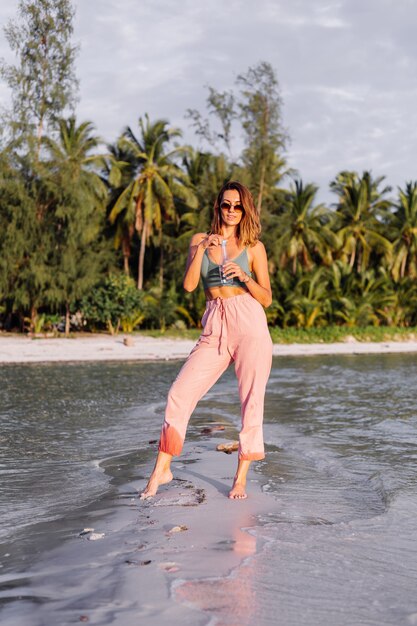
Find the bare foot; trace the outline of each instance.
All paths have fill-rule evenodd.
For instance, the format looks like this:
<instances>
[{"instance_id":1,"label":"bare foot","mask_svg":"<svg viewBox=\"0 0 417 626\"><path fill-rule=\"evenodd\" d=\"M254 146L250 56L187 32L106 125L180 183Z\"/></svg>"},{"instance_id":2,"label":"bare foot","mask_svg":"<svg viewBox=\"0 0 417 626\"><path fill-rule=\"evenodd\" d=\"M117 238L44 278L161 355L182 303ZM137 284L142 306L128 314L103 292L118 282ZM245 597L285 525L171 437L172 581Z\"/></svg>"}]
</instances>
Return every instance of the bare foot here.
<instances>
[{"instance_id":1,"label":"bare foot","mask_svg":"<svg viewBox=\"0 0 417 626\"><path fill-rule=\"evenodd\" d=\"M169 483L173 478L172 472L168 469L161 472L154 471L151 475L147 485L143 492L141 493L140 498L142 500L153 497L156 494L159 487L161 485Z\"/></svg>"},{"instance_id":2,"label":"bare foot","mask_svg":"<svg viewBox=\"0 0 417 626\"><path fill-rule=\"evenodd\" d=\"M235 481L231 490L228 497L231 499L246 499L247 497L246 491L245 488L245 484L239 483Z\"/></svg>"}]
</instances>

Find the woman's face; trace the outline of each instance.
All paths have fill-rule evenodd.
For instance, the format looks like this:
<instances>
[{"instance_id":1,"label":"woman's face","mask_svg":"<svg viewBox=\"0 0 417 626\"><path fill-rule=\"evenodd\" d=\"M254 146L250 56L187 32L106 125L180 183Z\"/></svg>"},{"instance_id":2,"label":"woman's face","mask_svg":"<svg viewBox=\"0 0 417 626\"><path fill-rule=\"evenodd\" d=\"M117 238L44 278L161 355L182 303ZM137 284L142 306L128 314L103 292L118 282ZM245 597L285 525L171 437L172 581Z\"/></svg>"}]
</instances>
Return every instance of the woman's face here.
<instances>
[{"instance_id":1,"label":"woman's face","mask_svg":"<svg viewBox=\"0 0 417 626\"><path fill-rule=\"evenodd\" d=\"M240 200L240 195L237 190L231 189L232 190L227 190L223 193L222 200L220 204L220 212L222 221L225 225L232 226L238 225L242 218L244 210Z\"/></svg>"}]
</instances>

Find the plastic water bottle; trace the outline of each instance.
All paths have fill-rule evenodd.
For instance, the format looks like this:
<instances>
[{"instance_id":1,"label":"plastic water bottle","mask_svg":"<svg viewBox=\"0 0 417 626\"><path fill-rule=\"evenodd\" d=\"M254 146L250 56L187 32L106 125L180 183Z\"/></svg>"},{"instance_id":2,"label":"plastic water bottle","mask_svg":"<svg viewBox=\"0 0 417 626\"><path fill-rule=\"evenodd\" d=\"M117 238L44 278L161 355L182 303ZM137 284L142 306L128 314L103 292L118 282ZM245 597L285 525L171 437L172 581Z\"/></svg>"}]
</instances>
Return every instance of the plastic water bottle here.
<instances>
[{"instance_id":1,"label":"plastic water bottle","mask_svg":"<svg viewBox=\"0 0 417 626\"><path fill-rule=\"evenodd\" d=\"M233 279L227 279L223 272L223 265L228 261L227 246L227 240L223 240L221 243L222 253L222 257L220 269L220 275L221 283L224 285L230 285L233 283Z\"/></svg>"}]
</instances>

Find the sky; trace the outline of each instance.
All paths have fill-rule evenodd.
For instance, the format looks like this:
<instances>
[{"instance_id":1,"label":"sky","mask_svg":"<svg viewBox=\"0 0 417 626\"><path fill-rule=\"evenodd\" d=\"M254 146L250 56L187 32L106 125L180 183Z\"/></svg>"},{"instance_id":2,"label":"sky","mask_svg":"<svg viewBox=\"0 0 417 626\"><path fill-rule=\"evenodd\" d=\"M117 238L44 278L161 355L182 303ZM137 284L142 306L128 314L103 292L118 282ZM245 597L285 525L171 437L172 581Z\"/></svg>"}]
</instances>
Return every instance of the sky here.
<instances>
[{"instance_id":1,"label":"sky","mask_svg":"<svg viewBox=\"0 0 417 626\"><path fill-rule=\"evenodd\" d=\"M376 176L384 176L393 189L417 178L417 38L414 33L417 20L417 0L221 0L74 0L76 11L74 42L81 44L76 66L80 85L77 119L94 121L97 132L107 142L113 142L127 124L136 130L138 118L148 112L151 119L163 118L184 131L184 141L199 146L185 113L188 108L204 111L208 84L221 91L234 88L236 77L262 61L270 62L276 72L283 100L283 123L290 137L287 155L289 166L296 169L304 182L315 182L320 188L318 200L330 203L336 199L329 191L329 182L342 170L370 171ZM18 0L9 0L0 7L1 25L16 16ZM0 56L13 61L2 30L0 36ZM10 97L7 88L0 83L0 105L7 105Z\"/></svg>"}]
</instances>

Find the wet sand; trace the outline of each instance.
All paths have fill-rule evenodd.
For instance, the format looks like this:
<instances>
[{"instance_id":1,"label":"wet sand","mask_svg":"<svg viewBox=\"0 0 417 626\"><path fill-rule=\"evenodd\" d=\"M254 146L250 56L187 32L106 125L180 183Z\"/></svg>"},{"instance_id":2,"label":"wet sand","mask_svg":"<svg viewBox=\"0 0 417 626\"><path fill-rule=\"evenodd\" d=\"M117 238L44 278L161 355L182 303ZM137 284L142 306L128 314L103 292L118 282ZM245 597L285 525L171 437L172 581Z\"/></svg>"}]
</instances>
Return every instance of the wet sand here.
<instances>
[{"instance_id":1,"label":"wet sand","mask_svg":"<svg viewBox=\"0 0 417 626\"><path fill-rule=\"evenodd\" d=\"M12 626L29 623L33 626L56 623L62 625L83 622L129 626L145 623L149 626L159 626L176 624L198 626L216 618L219 624L248 624L253 622L256 605L251 599L250 581L241 567L262 548L263 542L250 533L250 527L256 525L258 515L273 511L279 505L263 491L256 475L250 474L248 484L249 499L241 501L231 501L227 496L232 480L237 459L236 454L230 455L214 450L219 440L212 438L200 444L186 443L184 455L173 465L174 481L169 485L163 486L155 497L144 502L138 499L138 491L146 485L144 477L124 485L111 498L103 499L99 508L66 522L66 541L43 555L32 568L14 578L18 593L12 602L13 588L9 579L9 602L5 604L1 616L3 625ZM83 528L95 530L81 535Z\"/></svg>"},{"instance_id":2,"label":"wet sand","mask_svg":"<svg viewBox=\"0 0 417 626\"><path fill-rule=\"evenodd\" d=\"M0 335L0 363L29 363L44 362L101 361L173 360L186 358L195 344L194 340L164 338L156 338L141 336L123 336L95 335L72 338L31 338L24 336ZM417 341L389 341L377 343L352 341L338 343L298 344L275 344L273 350L274 356L304 356L315 355L413 353L417 352ZM125 338L129 345L125 345Z\"/></svg>"}]
</instances>

